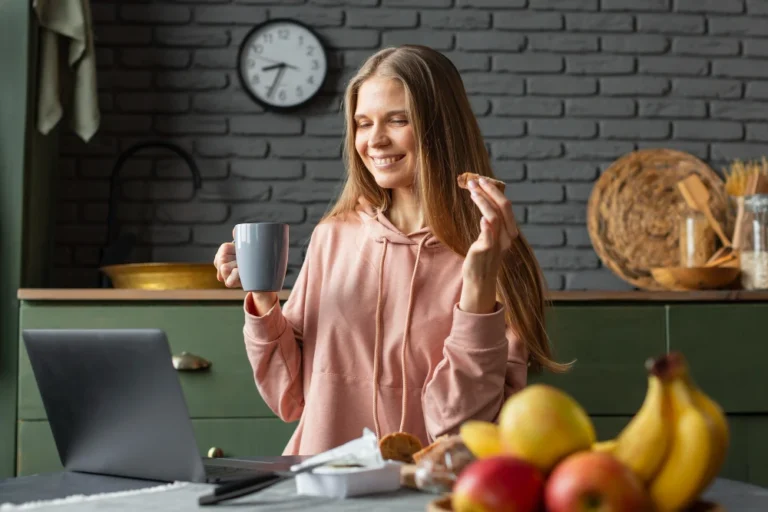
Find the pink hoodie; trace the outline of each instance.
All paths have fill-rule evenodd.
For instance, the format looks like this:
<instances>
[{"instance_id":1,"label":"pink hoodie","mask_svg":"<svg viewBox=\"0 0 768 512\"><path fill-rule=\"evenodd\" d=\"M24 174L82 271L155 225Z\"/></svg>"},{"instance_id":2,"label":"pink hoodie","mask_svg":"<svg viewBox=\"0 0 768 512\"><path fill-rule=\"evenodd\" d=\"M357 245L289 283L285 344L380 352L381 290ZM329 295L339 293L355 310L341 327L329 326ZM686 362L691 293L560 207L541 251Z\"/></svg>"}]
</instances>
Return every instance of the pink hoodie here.
<instances>
[{"instance_id":1,"label":"pink hoodie","mask_svg":"<svg viewBox=\"0 0 768 512\"><path fill-rule=\"evenodd\" d=\"M527 349L505 324L501 303L492 314L471 314L457 308L462 284L462 258L443 245L426 228L405 236L383 215L361 207L356 214L319 224L312 233L304 264L288 299L282 308L278 303L261 318L250 313L251 296L246 297L244 335L246 349L258 389L268 406L285 422L300 421L283 454L288 455L314 455L360 436L365 426L381 437L399 430L416 435L425 446L444 433L454 433L466 419L495 420L504 399L527 384Z\"/></svg>"}]
</instances>

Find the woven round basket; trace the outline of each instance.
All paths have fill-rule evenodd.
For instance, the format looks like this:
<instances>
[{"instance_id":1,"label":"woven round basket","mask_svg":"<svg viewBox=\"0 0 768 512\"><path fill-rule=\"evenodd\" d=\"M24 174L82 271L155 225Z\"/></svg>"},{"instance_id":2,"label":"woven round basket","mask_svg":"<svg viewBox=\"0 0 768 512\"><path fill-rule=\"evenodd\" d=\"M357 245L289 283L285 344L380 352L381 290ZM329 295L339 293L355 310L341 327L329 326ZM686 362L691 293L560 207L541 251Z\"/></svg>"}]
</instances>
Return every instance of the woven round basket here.
<instances>
[{"instance_id":1,"label":"woven round basket","mask_svg":"<svg viewBox=\"0 0 768 512\"><path fill-rule=\"evenodd\" d=\"M622 279L639 288L649 290L664 290L663 286L654 280L650 269L656 267L673 267L679 265L679 218L687 206L677 187L677 183L692 173L697 174L710 192L710 209L719 222L728 226L727 197L722 179L704 162L692 155L681 151L666 149L647 149L628 153L613 163L595 183L587 205L587 228L595 251L604 264Z\"/></svg>"}]
</instances>

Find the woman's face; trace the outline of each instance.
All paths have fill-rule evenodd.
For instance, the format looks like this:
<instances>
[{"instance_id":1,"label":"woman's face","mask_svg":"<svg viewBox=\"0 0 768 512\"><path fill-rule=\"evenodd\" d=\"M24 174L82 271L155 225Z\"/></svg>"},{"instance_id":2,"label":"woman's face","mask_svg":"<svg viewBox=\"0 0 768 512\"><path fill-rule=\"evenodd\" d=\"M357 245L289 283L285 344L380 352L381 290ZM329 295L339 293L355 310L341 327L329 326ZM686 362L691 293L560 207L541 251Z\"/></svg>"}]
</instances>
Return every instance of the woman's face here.
<instances>
[{"instance_id":1,"label":"woman's face","mask_svg":"<svg viewBox=\"0 0 768 512\"><path fill-rule=\"evenodd\" d=\"M406 100L404 88L400 82L391 78L373 77L365 81L359 88L355 113L355 147L364 164L380 187L387 189L408 188L413 185L416 173L416 144L411 123L406 112Z\"/></svg>"}]
</instances>

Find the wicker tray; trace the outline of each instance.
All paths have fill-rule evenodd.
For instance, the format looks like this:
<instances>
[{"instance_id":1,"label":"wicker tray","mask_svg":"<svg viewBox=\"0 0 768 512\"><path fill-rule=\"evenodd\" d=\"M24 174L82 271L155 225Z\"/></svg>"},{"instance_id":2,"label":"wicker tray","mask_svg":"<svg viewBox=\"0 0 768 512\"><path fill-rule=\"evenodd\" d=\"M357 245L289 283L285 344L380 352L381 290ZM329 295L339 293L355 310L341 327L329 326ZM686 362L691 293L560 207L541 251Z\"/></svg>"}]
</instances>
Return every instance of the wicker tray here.
<instances>
[{"instance_id":1,"label":"wicker tray","mask_svg":"<svg viewBox=\"0 0 768 512\"><path fill-rule=\"evenodd\" d=\"M651 267L673 267L679 265L679 219L686 206L676 186L678 181L693 173L698 175L710 191L710 207L716 219L727 225L727 197L722 179L704 162L692 155L681 151L666 149L650 149L635 151L625 155L613 163L595 183L587 205L587 228L595 251L604 264L622 279L641 289L652 290L664 289L651 275Z\"/></svg>"}]
</instances>

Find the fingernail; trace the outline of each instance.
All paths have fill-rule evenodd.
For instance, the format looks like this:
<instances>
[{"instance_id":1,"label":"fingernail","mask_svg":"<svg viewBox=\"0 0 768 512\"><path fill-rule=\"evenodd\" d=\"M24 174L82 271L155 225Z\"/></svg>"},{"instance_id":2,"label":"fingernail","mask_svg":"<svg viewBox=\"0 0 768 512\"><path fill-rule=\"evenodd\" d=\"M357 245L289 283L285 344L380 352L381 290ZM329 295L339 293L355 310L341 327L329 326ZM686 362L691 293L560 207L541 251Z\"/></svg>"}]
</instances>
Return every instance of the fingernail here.
<instances>
[{"instance_id":1,"label":"fingernail","mask_svg":"<svg viewBox=\"0 0 768 512\"><path fill-rule=\"evenodd\" d=\"M487 184L487 179L484 177L480 177L479 180L481 184Z\"/></svg>"},{"instance_id":2,"label":"fingernail","mask_svg":"<svg viewBox=\"0 0 768 512\"><path fill-rule=\"evenodd\" d=\"M468 185L470 189L474 189L477 188L478 185L475 179L468 181Z\"/></svg>"}]
</instances>

